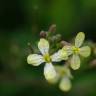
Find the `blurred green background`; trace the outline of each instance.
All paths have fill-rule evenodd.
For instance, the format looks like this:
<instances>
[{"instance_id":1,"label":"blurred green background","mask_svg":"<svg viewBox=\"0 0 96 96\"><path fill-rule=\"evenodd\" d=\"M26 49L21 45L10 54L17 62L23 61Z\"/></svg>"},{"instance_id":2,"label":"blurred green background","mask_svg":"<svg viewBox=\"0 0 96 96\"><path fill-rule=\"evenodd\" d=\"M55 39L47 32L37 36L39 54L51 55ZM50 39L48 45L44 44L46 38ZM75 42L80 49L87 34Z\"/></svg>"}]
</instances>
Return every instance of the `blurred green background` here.
<instances>
[{"instance_id":1,"label":"blurred green background","mask_svg":"<svg viewBox=\"0 0 96 96\"><path fill-rule=\"evenodd\" d=\"M57 32L63 35L64 40L70 41L76 34L76 33L81 31L85 32L86 36L86 39L96 42L96 0L0 0L0 96L96 96L96 67L89 68L89 64L90 60L93 60L96 56L91 56L83 62L81 68L77 71L73 72L74 79L72 81L73 85L72 89L68 92L63 92L59 90L58 86L48 84L44 78L43 73L43 65L42 65L38 67L34 67L27 64L26 59L26 58L30 52L30 51L27 44L29 42L34 45L39 39L39 32L42 30L48 30L49 26L52 24L56 24L57 26Z\"/></svg>"}]
</instances>

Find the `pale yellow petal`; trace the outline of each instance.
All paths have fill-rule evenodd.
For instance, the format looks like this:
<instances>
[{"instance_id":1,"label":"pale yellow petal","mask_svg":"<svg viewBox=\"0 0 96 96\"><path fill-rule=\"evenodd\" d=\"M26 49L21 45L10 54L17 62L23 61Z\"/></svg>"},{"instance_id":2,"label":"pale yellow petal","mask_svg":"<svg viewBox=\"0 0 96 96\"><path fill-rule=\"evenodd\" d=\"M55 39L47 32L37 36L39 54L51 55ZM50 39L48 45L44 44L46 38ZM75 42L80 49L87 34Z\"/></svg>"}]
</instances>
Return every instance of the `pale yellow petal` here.
<instances>
[{"instance_id":1,"label":"pale yellow petal","mask_svg":"<svg viewBox=\"0 0 96 96\"><path fill-rule=\"evenodd\" d=\"M72 54L73 53L72 48L72 46L67 45L63 47L62 50L66 51L68 55L68 56Z\"/></svg>"},{"instance_id":2,"label":"pale yellow petal","mask_svg":"<svg viewBox=\"0 0 96 96\"><path fill-rule=\"evenodd\" d=\"M80 49L80 53L79 54L84 57L88 57L91 53L91 48L89 46L85 46L81 48Z\"/></svg>"},{"instance_id":3,"label":"pale yellow petal","mask_svg":"<svg viewBox=\"0 0 96 96\"><path fill-rule=\"evenodd\" d=\"M80 57L76 54L72 56L71 60L71 64L70 65L73 70L76 70L80 68Z\"/></svg>"},{"instance_id":4,"label":"pale yellow petal","mask_svg":"<svg viewBox=\"0 0 96 96\"><path fill-rule=\"evenodd\" d=\"M58 62L63 60L67 60L68 58L67 52L66 52L62 50L57 51L59 52L54 53L51 57L51 58L53 62Z\"/></svg>"},{"instance_id":5,"label":"pale yellow petal","mask_svg":"<svg viewBox=\"0 0 96 96\"><path fill-rule=\"evenodd\" d=\"M76 37L75 40L75 45L76 47L80 47L83 43L85 38L85 34L83 32L79 32Z\"/></svg>"},{"instance_id":6,"label":"pale yellow petal","mask_svg":"<svg viewBox=\"0 0 96 96\"><path fill-rule=\"evenodd\" d=\"M40 39L39 44L38 42L38 47L40 51L43 55L46 54L48 54L49 48L49 42L45 39Z\"/></svg>"},{"instance_id":7,"label":"pale yellow petal","mask_svg":"<svg viewBox=\"0 0 96 96\"><path fill-rule=\"evenodd\" d=\"M56 74L56 77L52 79L48 79L47 81L51 84L54 84L58 83L59 79L60 79L60 75L58 74Z\"/></svg>"},{"instance_id":8,"label":"pale yellow petal","mask_svg":"<svg viewBox=\"0 0 96 96\"><path fill-rule=\"evenodd\" d=\"M70 70L68 66L66 66L66 63L64 66L60 66L56 65L55 68L57 72L60 76L66 76L70 78L74 78L73 77Z\"/></svg>"},{"instance_id":9,"label":"pale yellow petal","mask_svg":"<svg viewBox=\"0 0 96 96\"><path fill-rule=\"evenodd\" d=\"M68 77L64 77L61 81L59 85L59 88L63 91L69 91L71 89L72 85L70 79Z\"/></svg>"},{"instance_id":10,"label":"pale yellow petal","mask_svg":"<svg viewBox=\"0 0 96 96\"><path fill-rule=\"evenodd\" d=\"M37 66L44 62L44 60L42 56L37 54L30 54L27 58L27 62L28 64L32 64L33 66Z\"/></svg>"},{"instance_id":11,"label":"pale yellow petal","mask_svg":"<svg viewBox=\"0 0 96 96\"><path fill-rule=\"evenodd\" d=\"M50 63L46 63L45 67L44 68L44 75L46 79L47 80L51 80L55 78L56 76L56 72L54 66Z\"/></svg>"},{"instance_id":12,"label":"pale yellow petal","mask_svg":"<svg viewBox=\"0 0 96 96\"><path fill-rule=\"evenodd\" d=\"M68 54L65 50L61 50L61 57L63 60L67 60L68 58Z\"/></svg>"}]
</instances>

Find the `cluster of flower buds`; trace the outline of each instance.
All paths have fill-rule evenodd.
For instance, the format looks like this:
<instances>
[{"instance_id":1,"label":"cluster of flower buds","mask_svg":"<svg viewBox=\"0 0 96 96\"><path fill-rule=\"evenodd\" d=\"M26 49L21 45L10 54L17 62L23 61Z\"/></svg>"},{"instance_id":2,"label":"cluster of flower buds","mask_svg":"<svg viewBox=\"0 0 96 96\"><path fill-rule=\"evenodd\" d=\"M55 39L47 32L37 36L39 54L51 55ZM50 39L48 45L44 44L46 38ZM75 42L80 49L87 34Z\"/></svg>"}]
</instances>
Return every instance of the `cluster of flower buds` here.
<instances>
[{"instance_id":1,"label":"cluster of flower buds","mask_svg":"<svg viewBox=\"0 0 96 96\"><path fill-rule=\"evenodd\" d=\"M49 29L47 32L43 31L40 32L40 41L38 43L39 54L38 52L36 53L32 53L28 55L27 59L27 63L32 65L35 66L39 66L40 64L44 64L45 62L44 71L44 75L46 80L50 83L54 83L54 84L60 81L59 86L59 88L63 91L68 91L70 90L72 85L71 82L72 77L71 73L70 68L74 70L76 70L80 68L80 59L81 55L83 57L88 57L90 55L91 51L90 47L88 46L83 46L82 48L83 41L84 43L85 35L83 32L79 32L76 37L75 40L74 44L67 43L66 41L62 40L61 35L59 34L54 35L56 29L56 25L53 24ZM62 62L60 61L64 61L64 63ZM50 47L50 51L49 49ZM64 64L61 64L62 63ZM59 65L56 65L57 64Z\"/></svg>"}]
</instances>

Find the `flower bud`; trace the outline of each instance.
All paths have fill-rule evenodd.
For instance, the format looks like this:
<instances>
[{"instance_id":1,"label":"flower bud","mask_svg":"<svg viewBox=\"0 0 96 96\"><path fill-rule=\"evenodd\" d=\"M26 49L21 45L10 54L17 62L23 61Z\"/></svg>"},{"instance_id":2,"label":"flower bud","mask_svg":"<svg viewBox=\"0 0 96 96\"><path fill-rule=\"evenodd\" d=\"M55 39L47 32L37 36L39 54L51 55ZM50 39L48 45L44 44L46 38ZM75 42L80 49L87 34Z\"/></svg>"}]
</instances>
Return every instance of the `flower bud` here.
<instances>
[{"instance_id":1,"label":"flower bud","mask_svg":"<svg viewBox=\"0 0 96 96\"><path fill-rule=\"evenodd\" d=\"M59 41L61 40L61 34L57 34L56 36L56 40Z\"/></svg>"},{"instance_id":2,"label":"flower bud","mask_svg":"<svg viewBox=\"0 0 96 96\"><path fill-rule=\"evenodd\" d=\"M32 53L34 52L34 50L32 46L31 47L31 43L28 43L29 48Z\"/></svg>"},{"instance_id":3,"label":"flower bud","mask_svg":"<svg viewBox=\"0 0 96 96\"><path fill-rule=\"evenodd\" d=\"M52 42L56 41L56 36L52 36L50 39L51 43Z\"/></svg>"},{"instance_id":4,"label":"flower bud","mask_svg":"<svg viewBox=\"0 0 96 96\"><path fill-rule=\"evenodd\" d=\"M70 45L71 44L67 42L63 40L63 41L60 42L60 46L62 47L66 45Z\"/></svg>"},{"instance_id":5,"label":"flower bud","mask_svg":"<svg viewBox=\"0 0 96 96\"><path fill-rule=\"evenodd\" d=\"M40 34L41 39L42 38L46 38L46 32L45 31L41 31Z\"/></svg>"},{"instance_id":6,"label":"flower bud","mask_svg":"<svg viewBox=\"0 0 96 96\"><path fill-rule=\"evenodd\" d=\"M90 66L92 68L96 67L96 59L95 59L91 61Z\"/></svg>"},{"instance_id":7,"label":"flower bud","mask_svg":"<svg viewBox=\"0 0 96 96\"><path fill-rule=\"evenodd\" d=\"M56 30L56 25L54 24L52 24L49 28L48 32L52 32L53 34Z\"/></svg>"}]
</instances>

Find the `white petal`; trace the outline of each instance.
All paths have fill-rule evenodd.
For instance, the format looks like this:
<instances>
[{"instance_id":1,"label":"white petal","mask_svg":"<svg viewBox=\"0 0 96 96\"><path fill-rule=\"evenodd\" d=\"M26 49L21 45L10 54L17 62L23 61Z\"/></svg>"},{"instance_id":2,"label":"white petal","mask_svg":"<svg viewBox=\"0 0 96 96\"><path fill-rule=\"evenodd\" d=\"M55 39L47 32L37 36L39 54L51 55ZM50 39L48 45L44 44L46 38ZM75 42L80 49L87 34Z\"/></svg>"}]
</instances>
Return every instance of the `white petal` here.
<instances>
[{"instance_id":1,"label":"white petal","mask_svg":"<svg viewBox=\"0 0 96 96\"><path fill-rule=\"evenodd\" d=\"M85 34L83 32L79 32L76 37L75 40L75 45L76 47L80 47L83 43L85 38Z\"/></svg>"},{"instance_id":2,"label":"white petal","mask_svg":"<svg viewBox=\"0 0 96 96\"><path fill-rule=\"evenodd\" d=\"M48 80L48 82L52 84L56 84L59 80L60 79L60 75L58 73L55 78Z\"/></svg>"},{"instance_id":3,"label":"white petal","mask_svg":"<svg viewBox=\"0 0 96 96\"><path fill-rule=\"evenodd\" d=\"M44 75L46 79L47 80L51 80L55 78L56 76L56 72L54 66L50 63L46 63L45 67L44 68Z\"/></svg>"},{"instance_id":4,"label":"white petal","mask_svg":"<svg viewBox=\"0 0 96 96\"><path fill-rule=\"evenodd\" d=\"M56 65L55 68L58 74L61 76L64 75L62 76L66 76L70 78L74 78L73 77L70 70L68 66L66 66L66 63L64 66L60 66Z\"/></svg>"},{"instance_id":5,"label":"white petal","mask_svg":"<svg viewBox=\"0 0 96 96\"><path fill-rule=\"evenodd\" d=\"M68 56L72 54L73 50L72 52L72 46L67 45L65 46L61 49L67 51Z\"/></svg>"},{"instance_id":6,"label":"white petal","mask_svg":"<svg viewBox=\"0 0 96 96\"><path fill-rule=\"evenodd\" d=\"M45 39L40 39L39 44L38 42L38 47L41 53L44 55L44 54L48 54L49 48L49 44L47 40Z\"/></svg>"},{"instance_id":7,"label":"white petal","mask_svg":"<svg viewBox=\"0 0 96 96\"><path fill-rule=\"evenodd\" d=\"M52 61L54 62L58 62L63 60L67 60L68 58L67 52L62 50L57 51L59 52L54 53L51 57Z\"/></svg>"},{"instance_id":8,"label":"white petal","mask_svg":"<svg viewBox=\"0 0 96 96\"><path fill-rule=\"evenodd\" d=\"M37 54L30 54L27 58L27 60L28 64L32 64L33 66L37 66L44 62L44 60L42 56Z\"/></svg>"},{"instance_id":9,"label":"white petal","mask_svg":"<svg viewBox=\"0 0 96 96\"><path fill-rule=\"evenodd\" d=\"M71 88L72 87L71 82L68 77L64 77L61 81L59 85L59 88L63 91L69 91Z\"/></svg>"},{"instance_id":10,"label":"white petal","mask_svg":"<svg viewBox=\"0 0 96 96\"><path fill-rule=\"evenodd\" d=\"M73 70L76 70L80 68L80 57L76 54L72 56L71 61L71 65L70 65Z\"/></svg>"},{"instance_id":11,"label":"white petal","mask_svg":"<svg viewBox=\"0 0 96 96\"><path fill-rule=\"evenodd\" d=\"M80 55L84 57L88 57L91 53L91 50L89 46L85 46L81 48L80 49Z\"/></svg>"}]
</instances>

